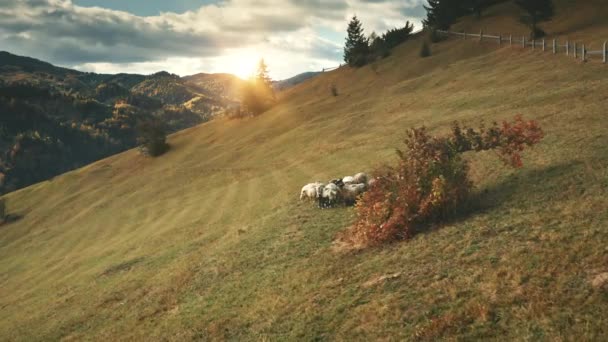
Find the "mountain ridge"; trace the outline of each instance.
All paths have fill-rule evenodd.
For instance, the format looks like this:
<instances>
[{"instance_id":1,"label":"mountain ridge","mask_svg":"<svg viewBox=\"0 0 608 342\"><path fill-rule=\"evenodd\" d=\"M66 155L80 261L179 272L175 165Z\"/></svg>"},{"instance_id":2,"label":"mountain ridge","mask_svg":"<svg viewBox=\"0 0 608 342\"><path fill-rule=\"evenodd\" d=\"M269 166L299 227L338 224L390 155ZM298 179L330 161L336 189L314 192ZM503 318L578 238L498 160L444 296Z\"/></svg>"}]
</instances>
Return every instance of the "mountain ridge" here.
<instances>
[{"instance_id":1,"label":"mountain ridge","mask_svg":"<svg viewBox=\"0 0 608 342\"><path fill-rule=\"evenodd\" d=\"M2 50L0 57L0 107L4 114L0 120L3 127L0 136L0 193L14 190L55 176L61 173L135 146L136 126L139 121L155 118L165 122L170 133L208 121L238 103L239 91L224 92L223 83L235 86L237 79L226 81L227 75L208 75L194 84L181 77L163 71L148 75L122 73L118 74L98 74L59 67L34 58L15 55ZM80 149L84 146L89 147L89 152ZM214 86L205 88L207 83Z\"/></svg>"}]
</instances>

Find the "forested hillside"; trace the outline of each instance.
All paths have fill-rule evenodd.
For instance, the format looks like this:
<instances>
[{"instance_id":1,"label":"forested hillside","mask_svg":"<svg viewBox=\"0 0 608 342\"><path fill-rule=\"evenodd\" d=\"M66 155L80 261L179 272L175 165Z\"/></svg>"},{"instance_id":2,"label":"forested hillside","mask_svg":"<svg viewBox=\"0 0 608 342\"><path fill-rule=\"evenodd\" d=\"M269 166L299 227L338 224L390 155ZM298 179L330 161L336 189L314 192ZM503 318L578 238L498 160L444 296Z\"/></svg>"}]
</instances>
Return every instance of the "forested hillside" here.
<instances>
[{"instance_id":1,"label":"forested hillside","mask_svg":"<svg viewBox=\"0 0 608 342\"><path fill-rule=\"evenodd\" d=\"M11 191L35 183L135 146L136 142L136 127L138 122L153 119L160 120L166 124L168 132L174 132L207 121L238 102L238 90L227 91L217 85L226 83L234 88L240 81L237 77L227 80L226 75L210 75L197 83L191 82L191 78L184 78L164 72L160 72L149 76L130 74L109 75L88 73L58 67L32 58L18 56L5 52L0 52L0 146L0 193Z\"/></svg>"}]
</instances>

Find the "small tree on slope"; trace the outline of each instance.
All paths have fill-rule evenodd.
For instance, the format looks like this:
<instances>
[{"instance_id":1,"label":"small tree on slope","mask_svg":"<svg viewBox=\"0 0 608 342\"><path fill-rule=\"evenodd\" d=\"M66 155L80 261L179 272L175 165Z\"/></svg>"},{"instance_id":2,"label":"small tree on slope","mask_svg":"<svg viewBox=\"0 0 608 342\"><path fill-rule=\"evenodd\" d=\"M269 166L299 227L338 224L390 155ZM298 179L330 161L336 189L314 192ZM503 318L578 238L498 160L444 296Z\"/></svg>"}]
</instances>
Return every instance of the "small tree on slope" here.
<instances>
[{"instance_id":1,"label":"small tree on slope","mask_svg":"<svg viewBox=\"0 0 608 342\"><path fill-rule=\"evenodd\" d=\"M526 13L521 18L521 20L524 24L528 25L531 30L531 38L536 39L545 35L544 31L538 27L539 23L550 20L554 14L554 5L552 0L515 0L515 3Z\"/></svg>"},{"instance_id":2,"label":"small tree on slope","mask_svg":"<svg viewBox=\"0 0 608 342\"><path fill-rule=\"evenodd\" d=\"M344 49L344 60L349 66L360 67L366 64L369 52L369 48L368 41L365 36L362 24L356 16L354 16L348 25L346 42Z\"/></svg>"},{"instance_id":3,"label":"small tree on slope","mask_svg":"<svg viewBox=\"0 0 608 342\"><path fill-rule=\"evenodd\" d=\"M271 79L269 76L268 68L264 60L262 58L259 62L257 71L255 77L249 80L249 82L244 87L241 100L242 106L246 112L253 115L257 115L261 114L272 107L275 101L275 95Z\"/></svg>"},{"instance_id":4,"label":"small tree on slope","mask_svg":"<svg viewBox=\"0 0 608 342\"><path fill-rule=\"evenodd\" d=\"M168 150L169 146L166 142L166 124L160 120L155 118L148 119L138 122L137 127L137 141L144 153L150 156L155 157L159 156Z\"/></svg>"}]
</instances>

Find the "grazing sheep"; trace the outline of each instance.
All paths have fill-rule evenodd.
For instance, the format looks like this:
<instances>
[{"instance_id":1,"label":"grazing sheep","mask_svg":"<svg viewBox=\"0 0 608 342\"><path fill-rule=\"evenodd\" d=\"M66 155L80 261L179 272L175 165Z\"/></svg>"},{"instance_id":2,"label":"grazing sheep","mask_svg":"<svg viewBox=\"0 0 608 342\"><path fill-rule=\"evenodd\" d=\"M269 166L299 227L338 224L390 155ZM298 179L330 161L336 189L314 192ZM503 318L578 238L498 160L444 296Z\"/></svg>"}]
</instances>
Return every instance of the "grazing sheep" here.
<instances>
[{"instance_id":1,"label":"grazing sheep","mask_svg":"<svg viewBox=\"0 0 608 342\"><path fill-rule=\"evenodd\" d=\"M367 184L346 184L343 189L342 194L342 198L346 206L347 205L354 205L357 200L359 195L363 194L367 189Z\"/></svg>"},{"instance_id":2,"label":"grazing sheep","mask_svg":"<svg viewBox=\"0 0 608 342\"><path fill-rule=\"evenodd\" d=\"M323 190L325 186L325 184L320 182L316 182L318 183L315 183L316 196L316 200L317 199L322 196Z\"/></svg>"},{"instance_id":3,"label":"grazing sheep","mask_svg":"<svg viewBox=\"0 0 608 342\"><path fill-rule=\"evenodd\" d=\"M354 183L361 184L366 184L368 179L368 176L364 173L360 172L362 173L357 173L354 177Z\"/></svg>"},{"instance_id":4,"label":"grazing sheep","mask_svg":"<svg viewBox=\"0 0 608 342\"><path fill-rule=\"evenodd\" d=\"M342 179L342 180L345 185L347 184L351 184L356 182L355 181L354 177L351 176L347 176Z\"/></svg>"},{"instance_id":5,"label":"grazing sheep","mask_svg":"<svg viewBox=\"0 0 608 342\"><path fill-rule=\"evenodd\" d=\"M319 208L325 208L330 207L336 204L340 196L341 192L340 187L333 183L328 183L323 189L322 194L318 197L319 203Z\"/></svg>"},{"instance_id":6,"label":"grazing sheep","mask_svg":"<svg viewBox=\"0 0 608 342\"><path fill-rule=\"evenodd\" d=\"M317 183L311 183L306 185L302 188L300 196L300 200L306 199L311 200L317 199L319 197L320 193L319 188L323 188L323 184L319 182L315 182Z\"/></svg>"},{"instance_id":7,"label":"grazing sheep","mask_svg":"<svg viewBox=\"0 0 608 342\"><path fill-rule=\"evenodd\" d=\"M344 184L343 180L338 178L339 179L334 179L329 182L332 183L336 185L340 188L341 188L345 185Z\"/></svg>"}]
</instances>

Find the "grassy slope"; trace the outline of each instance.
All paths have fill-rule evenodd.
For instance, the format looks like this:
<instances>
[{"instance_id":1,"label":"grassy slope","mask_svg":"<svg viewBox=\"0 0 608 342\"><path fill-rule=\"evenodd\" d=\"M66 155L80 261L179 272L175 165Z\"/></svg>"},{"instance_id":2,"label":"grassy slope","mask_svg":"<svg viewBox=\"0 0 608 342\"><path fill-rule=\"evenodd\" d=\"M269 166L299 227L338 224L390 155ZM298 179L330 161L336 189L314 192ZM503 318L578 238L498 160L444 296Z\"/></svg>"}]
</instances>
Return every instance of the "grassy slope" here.
<instances>
[{"instance_id":1,"label":"grassy slope","mask_svg":"<svg viewBox=\"0 0 608 342\"><path fill-rule=\"evenodd\" d=\"M142 339L146 337L180 340L188 338L215 339L398 339L447 337L536 339L541 338L590 339L608 336L608 293L591 287L588 280L597 273L608 272L608 204L607 67L596 63L582 64L562 56L449 40L433 47L434 57L418 59L419 42L413 41L399 47L393 56L374 67L327 73L287 91L276 109L258 118L241 121L214 121L171 136L172 151L158 159L145 159L132 150L7 196L10 210L24 218L0 229L0 339ZM424 124L440 133L456 118L470 123L507 118L519 113L539 120L547 133L544 142L526 155L524 170L504 170L492 154L471 155L482 208L470 216L422 234L410 242L354 253L332 252L332 237L352 221L352 209L319 210L296 201L301 184L367 169L390 158L406 127ZM582 27L557 19L551 27L592 42L607 26ZM400 277L369 287L362 285L379 276L399 272ZM599 7L577 11L580 18L600 12ZM329 84L336 83L341 96L331 97ZM560 12L569 5L564 0Z\"/></svg>"}]
</instances>

